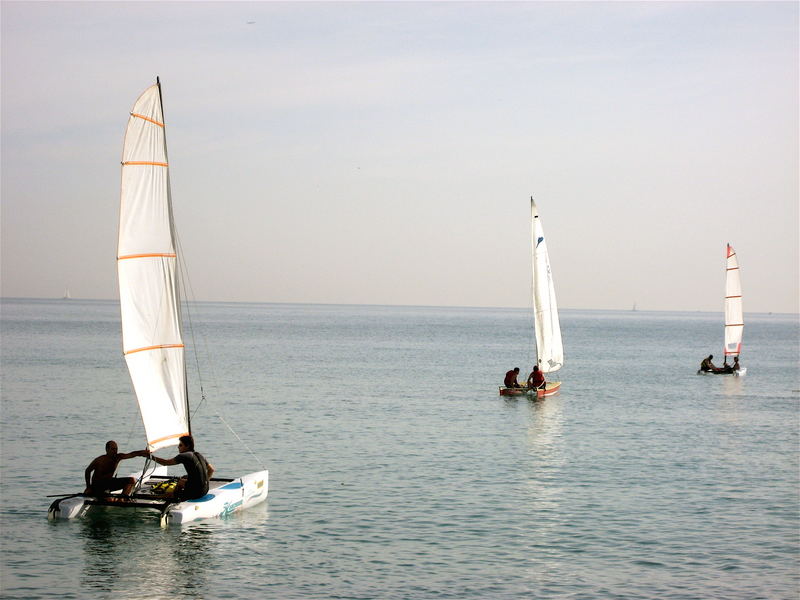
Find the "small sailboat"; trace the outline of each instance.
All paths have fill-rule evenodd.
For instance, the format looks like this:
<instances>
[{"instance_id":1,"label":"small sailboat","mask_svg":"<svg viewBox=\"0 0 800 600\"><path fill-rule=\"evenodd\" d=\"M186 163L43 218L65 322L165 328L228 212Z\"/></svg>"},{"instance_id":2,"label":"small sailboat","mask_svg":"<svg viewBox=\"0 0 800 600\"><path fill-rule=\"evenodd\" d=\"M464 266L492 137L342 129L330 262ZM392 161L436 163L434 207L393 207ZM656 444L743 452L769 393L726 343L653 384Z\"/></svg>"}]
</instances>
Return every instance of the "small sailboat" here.
<instances>
[{"instance_id":1,"label":"small sailboat","mask_svg":"<svg viewBox=\"0 0 800 600\"><path fill-rule=\"evenodd\" d=\"M64 295L62 296L62 300L71 300L72 298L70 293L69 288L65 288Z\"/></svg>"},{"instance_id":2,"label":"small sailboat","mask_svg":"<svg viewBox=\"0 0 800 600\"><path fill-rule=\"evenodd\" d=\"M173 219L161 87L158 80L137 99L130 114L123 146L121 198L117 263L119 283L123 349L144 425L147 447L151 452L176 445L180 436L191 434L191 428L182 331L177 246ZM162 526L226 515L265 501L268 490L268 470L262 470L234 478L212 478L206 495L197 499L181 501L167 498L159 490L176 478L168 475L166 467L153 467L148 460L142 473L133 475L139 481L130 497L120 498L117 492L99 498L78 493L52 502L48 515L52 519L69 519L82 516L93 506L111 506L121 508L148 508L160 511Z\"/></svg>"},{"instance_id":3,"label":"small sailboat","mask_svg":"<svg viewBox=\"0 0 800 600\"><path fill-rule=\"evenodd\" d=\"M554 286L546 243L541 222L535 202L531 196L531 240L532 262L532 300L534 319L534 330L536 341L537 367L545 374L557 371L563 366L564 358L559 319ZM561 381L547 381L544 389L516 388L500 387L500 395L536 394L539 398L556 394L561 386Z\"/></svg>"},{"instance_id":4,"label":"small sailboat","mask_svg":"<svg viewBox=\"0 0 800 600\"><path fill-rule=\"evenodd\" d=\"M725 317L724 344L724 361L727 366L712 371L699 370L697 374L706 374L744 376L747 369L738 365L738 358L741 352L744 326L741 279L737 256L732 246L728 243L726 249ZM727 363L729 357L735 359L734 366Z\"/></svg>"}]
</instances>

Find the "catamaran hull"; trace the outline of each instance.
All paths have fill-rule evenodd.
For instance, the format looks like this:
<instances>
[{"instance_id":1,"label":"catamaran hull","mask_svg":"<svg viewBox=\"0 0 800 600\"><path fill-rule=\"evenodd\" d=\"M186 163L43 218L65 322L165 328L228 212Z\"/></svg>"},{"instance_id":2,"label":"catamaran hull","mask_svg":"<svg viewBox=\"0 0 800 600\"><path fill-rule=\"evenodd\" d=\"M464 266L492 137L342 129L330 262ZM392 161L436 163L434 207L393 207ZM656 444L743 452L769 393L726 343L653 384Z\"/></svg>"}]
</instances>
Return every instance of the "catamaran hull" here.
<instances>
[{"instance_id":1,"label":"catamaran hull","mask_svg":"<svg viewBox=\"0 0 800 600\"><path fill-rule=\"evenodd\" d=\"M561 385L561 381L555 382L547 382L545 385L545 389L532 389L527 387L515 388L500 387L499 390L500 395L505 396L509 396L536 395L537 398L542 398L554 395L559 392Z\"/></svg>"},{"instance_id":2,"label":"catamaran hull","mask_svg":"<svg viewBox=\"0 0 800 600\"><path fill-rule=\"evenodd\" d=\"M97 505L115 508L143 508L159 510L161 514L161 526L177 525L203 519L223 517L259 504L266 500L268 492L268 471L264 470L240 477L212 489L203 498L176 503L171 503L155 495L150 499L144 494L137 494L132 501L122 501L117 497L111 496L111 501L81 494L56 500L51 506L47 516L51 520L66 520L84 517L91 507Z\"/></svg>"},{"instance_id":3,"label":"catamaran hull","mask_svg":"<svg viewBox=\"0 0 800 600\"><path fill-rule=\"evenodd\" d=\"M208 494L201 498L170 505L164 512L161 519L162 526L173 524L181 524L201 519L224 517L235 512L249 508L265 501L268 493L268 471L264 470L246 475L220 487L210 490Z\"/></svg>"}]
</instances>

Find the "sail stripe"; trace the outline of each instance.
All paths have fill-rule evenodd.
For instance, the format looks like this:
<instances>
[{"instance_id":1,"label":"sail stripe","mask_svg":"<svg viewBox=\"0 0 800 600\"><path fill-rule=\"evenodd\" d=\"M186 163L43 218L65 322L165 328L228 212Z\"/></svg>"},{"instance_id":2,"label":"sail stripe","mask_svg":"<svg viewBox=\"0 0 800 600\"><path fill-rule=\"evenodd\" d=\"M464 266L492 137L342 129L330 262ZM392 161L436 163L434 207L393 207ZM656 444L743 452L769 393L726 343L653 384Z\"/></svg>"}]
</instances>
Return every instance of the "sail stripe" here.
<instances>
[{"instance_id":1,"label":"sail stripe","mask_svg":"<svg viewBox=\"0 0 800 600\"><path fill-rule=\"evenodd\" d=\"M187 432L183 433L175 434L149 441L148 444L152 446L160 442L172 439L176 439L180 437L191 435Z\"/></svg>"},{"instance_id":2,"label":"sail stripe","mask_svg":"<svg viewBox=\"0 0 800 600\"><path fill-rule=\"evenodd\" d=\"M742 323L739 323L735 324L726 324L725 327L743 327L744 324Z\"/></svg>"},{"instance_id":3,"label":"sail stripe","mask_svg":"<svg viewBox=\"0 0 800 600\"><path fill-rule=\"evenodd\" d=\"M165 126L164 123L162 123L153 119L140 114L131 112L131 116L143 119L156 125L163 128Z\"/></svg>"},{"instance_id":4,"label":"sail stripe","mask_svg":"<svg viewBox=\"0 0 800 600\"><path fill-rule=\"evenodd\" d=\"M144 254L136 254L121 256L118 257L118 260L123 260L137 258L164 257L173 258L177 257L175 253L146 253Z\"/></svg>"},{"instance_id":5,"label":"sail stripe","mask_svg":"<svg viewBox=\"0 0 800 600\"><path fill-rule=\"evenodd\" d=\"M184 348L184 344L166 344L164 345L157 345L139 348L123 353L126 355L128 355L144 351L159 349L180 348Z\"/></svg>"},{"instance_id":6,"label":"sail stripe","mask_svg":"<svg viewBox=\"0 0 800 600\"><path fill-rule=\"evenodd\" d=\"M137 165L141 166L142 165L150 165L154 166L169 167L168 163L161 162L141 161L128 161L121 164L124 166Z\"/></svg>"}]
</instances>

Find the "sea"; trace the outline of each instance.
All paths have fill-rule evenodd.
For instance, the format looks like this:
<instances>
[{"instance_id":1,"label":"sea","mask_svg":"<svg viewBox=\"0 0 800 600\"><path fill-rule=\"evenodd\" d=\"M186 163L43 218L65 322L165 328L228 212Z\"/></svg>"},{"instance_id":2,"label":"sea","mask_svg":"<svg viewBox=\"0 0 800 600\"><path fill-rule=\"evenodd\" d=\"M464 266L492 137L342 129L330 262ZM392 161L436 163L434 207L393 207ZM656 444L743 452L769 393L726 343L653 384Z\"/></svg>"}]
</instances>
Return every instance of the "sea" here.
<instances>
[{"instance_id":1,"label":"sea","mask_svg":"<svg viewBox=\"0 0 800 600\"><path fill-rule=\"evenodd\" d=\"M800 324L797 315L746 313L741 378L696 375L700 360L712 352L720 363L724 320L721 313L561 310L565 365L547 378L562 381L561 394L541 400L498 395L505 371L518 366L526 377L535 357L530 310L521 309L231 303L192 303L184 310L193 428L198 448L224 477L267 468L270 473L268 502L229 517L161 529L157 512L100 508L74 521L48 522L47 511L55 496L83 491L85 468L113 438L124 452L144 448L144 432L121 351L118 303L112 301L4 299L0 305L1 363L0 595L4 598L113 599L650 599L798 599L800 590ZM141 458L122 462L124 474L137 470Z\"/></svg>"}]
</instances>

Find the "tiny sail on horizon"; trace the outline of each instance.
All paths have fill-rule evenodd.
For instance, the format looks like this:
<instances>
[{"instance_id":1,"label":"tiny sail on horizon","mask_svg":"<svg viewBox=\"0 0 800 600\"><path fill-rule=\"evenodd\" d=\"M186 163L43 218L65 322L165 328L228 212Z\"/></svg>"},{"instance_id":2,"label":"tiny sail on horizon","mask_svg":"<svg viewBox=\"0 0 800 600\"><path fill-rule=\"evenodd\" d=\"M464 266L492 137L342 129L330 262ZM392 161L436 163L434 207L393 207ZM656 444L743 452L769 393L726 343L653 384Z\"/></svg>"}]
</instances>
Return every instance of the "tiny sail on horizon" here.
<instances>
[{"instance_id":1,"label":"tiny sail on horizon","mask_svg":"<svg viewBox=\"0 0 800 600\"><path fill-rule=\"evenodd\" d=\"M735 356L740 355L743 335L743 311L741 281L737 256L732 246L727 243L726 258L726 286L725 309L725 339L724 356Z\"/></svg>"},{"instance_id":2,"label":"tiny sail on horizon","mask_svg":"<svg viewBox=\"0 0 800 600\"><path fill-rule=\"evenodd\" d=\"M541 371L546 373L556 371L563 366L564 358L560 327L555 292L545 237L535 202L531 196L532 271L532 294L537 355L537 363Z\"/></svg>"},{"instance_id":3,"label":"tiny sail on horizon","mask_svg":"<svg viewBox=\"0 0 800 600\"><path fill-rule=\"evenodd\" d=\"M128 121L123 146L120 215L117 259L122 327L123 351L138 401L147 438L148 448L152 451L179 443L177 438L190 432L177 270L177 262L164 123L160 84L156 83L143 92L134 105Z\"/></svg>"}]
</instances>

